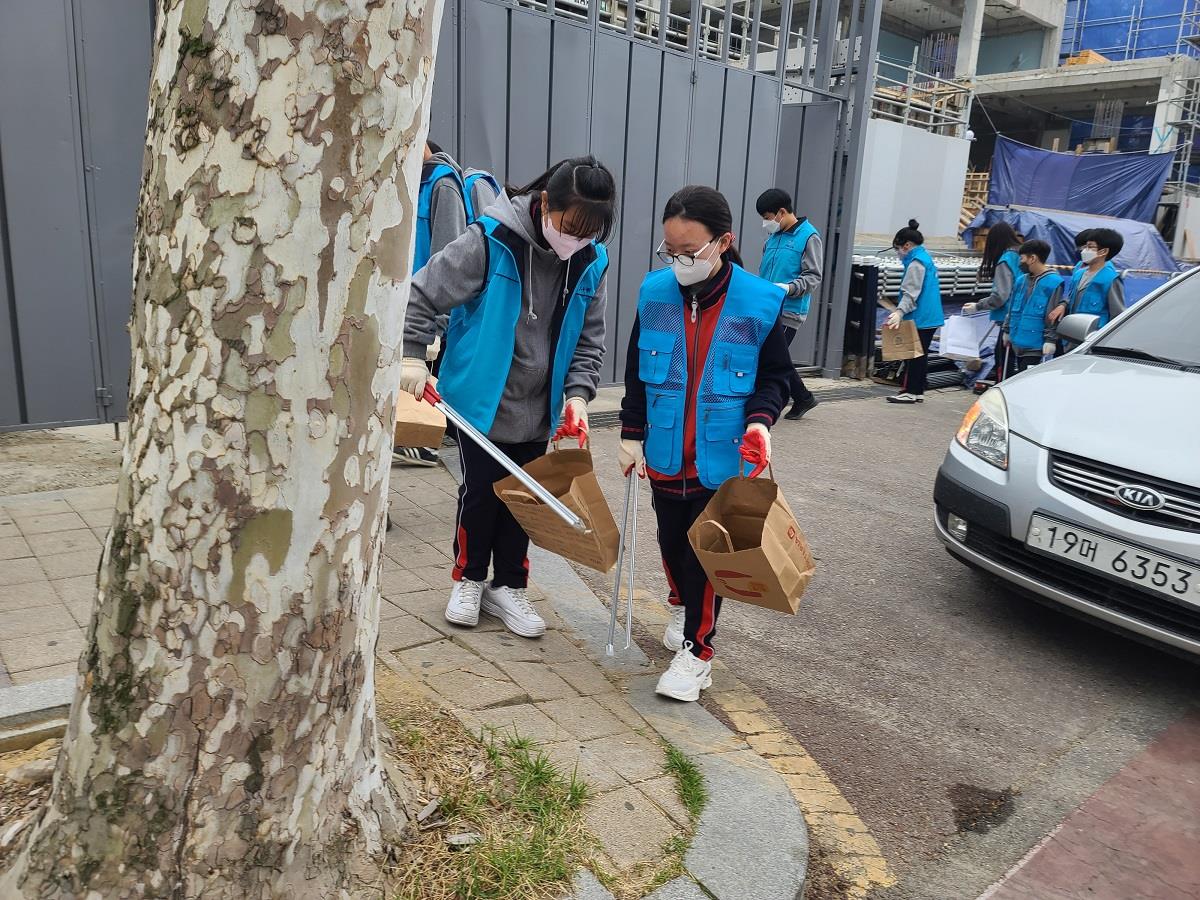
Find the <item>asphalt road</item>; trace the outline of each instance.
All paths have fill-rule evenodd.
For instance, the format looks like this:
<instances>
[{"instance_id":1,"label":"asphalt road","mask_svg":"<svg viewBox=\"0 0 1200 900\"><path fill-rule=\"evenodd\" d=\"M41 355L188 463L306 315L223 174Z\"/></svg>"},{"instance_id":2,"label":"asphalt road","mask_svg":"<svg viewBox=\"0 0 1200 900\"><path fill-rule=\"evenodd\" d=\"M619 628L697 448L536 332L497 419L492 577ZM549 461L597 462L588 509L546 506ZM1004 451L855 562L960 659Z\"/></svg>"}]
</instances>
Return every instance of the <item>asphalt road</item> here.
<instances>
[{"instance_id":1,"label":"asphalt road","mask_svg":"<svg viewBox=\"0 0 1200 900\"><path fill-rule=\"evenodd\" d=\"M1166 727L1196 707L1200 667L1014 595L1002 585L963 567L943 550L932 528L932 486L945 447L972 398L957 390L932 394L921 407L895 406L874 398L822 404L801 423L782 422L774 431L774 469L818 558L818 573L794 618L727 601L716 633L717 652L739 677L765 698L865 820L900 881L874 898L975 898ZM655 547L648 491L643 487L638 562L639 584L665 596L665 584ZM610 428L593 434L598 470L610 499L623 496L615 459L618 431ZM666 664L666 650L645 647ZM603 594L603 578L591 583Z\"/></svg>"}]
</instances>

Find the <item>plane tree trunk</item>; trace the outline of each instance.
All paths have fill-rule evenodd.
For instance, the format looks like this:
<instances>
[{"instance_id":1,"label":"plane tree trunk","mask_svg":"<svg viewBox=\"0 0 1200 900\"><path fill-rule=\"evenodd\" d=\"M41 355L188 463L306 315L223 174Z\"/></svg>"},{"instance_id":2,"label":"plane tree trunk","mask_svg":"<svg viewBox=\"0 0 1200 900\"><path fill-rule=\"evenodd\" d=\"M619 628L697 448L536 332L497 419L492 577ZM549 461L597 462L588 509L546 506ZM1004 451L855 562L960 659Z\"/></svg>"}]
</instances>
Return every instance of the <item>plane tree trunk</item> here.
<instances>
[{"instance_id":1,"label":"plane tree trunk","mask_svg":"<svg viewBox=\"0 0 1200 900\"><path fill-rule=\"evenodd\" d=\"M136 223L129 424L115 515L99 566L97 596L67 731L47 808L24 829L22 850L0 881L0 897L87 897L321 898L356 892L407 824L403 803L379 753L373 680L379 604L377 577L384 535L397 364L441 0L162 0L157 15L143 181Z\"/></svg>"}]
</instances>

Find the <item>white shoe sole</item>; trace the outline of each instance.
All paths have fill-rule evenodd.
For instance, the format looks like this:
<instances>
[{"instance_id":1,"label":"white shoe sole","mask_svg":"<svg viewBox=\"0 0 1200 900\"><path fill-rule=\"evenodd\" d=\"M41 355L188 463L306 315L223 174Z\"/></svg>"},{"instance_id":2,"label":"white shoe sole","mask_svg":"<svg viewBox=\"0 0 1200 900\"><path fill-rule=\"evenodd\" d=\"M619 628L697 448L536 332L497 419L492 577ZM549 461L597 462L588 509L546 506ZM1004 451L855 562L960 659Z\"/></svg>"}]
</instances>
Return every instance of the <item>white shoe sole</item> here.
<instances>
[{"instance_id":1,"label":"white shoe sole","mask_svg":"<svg viewBox=\"0 0 1200 900\"><path fill-rule=\"evenodd\" d=\"M537 625L531 625L489 603L486 596L481 605L481 611L485 614L500 620L511 633L527 638L536 638L545 634L545 624Z\"/></svg>"},{"instance_id":2,"label":"white shoe sole","mask_svg":"<svg viewBox=\"0 0 1200 900\"><path fill-rule=\"evenodd\" d=\"M712 681L711 677L706 677L703 684L689 691L673 691L669 689L665 689L659 685L656 686L656 693L660 695L681 701L688 702L693 702L698 701L701 690L712 687Z\"/></svg>"},{"instance_id":3,"label":"white shoe sole","mask_svg":"<svg viewBox=\"0 0 1200 900\"><path fill-rule=\"evenodd\" d=\"M473 618L467 615L461 614L452 614L448 608L444 614L445 619L452 624L468 627L474 627L478 625L478 614Z\"/></svg>"}]
</instances>

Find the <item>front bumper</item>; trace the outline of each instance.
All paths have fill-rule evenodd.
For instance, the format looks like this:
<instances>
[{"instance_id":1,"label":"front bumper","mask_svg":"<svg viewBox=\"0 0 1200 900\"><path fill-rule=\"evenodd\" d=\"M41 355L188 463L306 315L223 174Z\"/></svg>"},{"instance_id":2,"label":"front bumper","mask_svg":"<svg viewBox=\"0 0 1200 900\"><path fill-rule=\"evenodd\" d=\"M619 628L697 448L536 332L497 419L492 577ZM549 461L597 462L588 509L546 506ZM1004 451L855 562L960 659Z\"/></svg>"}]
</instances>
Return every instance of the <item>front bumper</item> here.
<instances>
[{"instance_id":1,"label":"front bumper","mask_svg":"<svg viewBox=\"0 0 1200 900\"><path fill-rule=\"evenodd\" d=\"M1048 480L1048 451L1013 435L1009 471L996 470L953 443L938 474L935 490L935 523L939 537L951 553L966 562L998 576L1025 591L1156 642L1200 656L1200 591L1192 602L1178 602L1107 577L1101 573L1027 549L1024 539L1032 513L1040 512L1083 527L1187 559L1199 557L1197 536L1129 521L1059 490ZM961 543L950 534L946 522L950 512L969 522L967 538Z\"/></svg>"}]
</instances>

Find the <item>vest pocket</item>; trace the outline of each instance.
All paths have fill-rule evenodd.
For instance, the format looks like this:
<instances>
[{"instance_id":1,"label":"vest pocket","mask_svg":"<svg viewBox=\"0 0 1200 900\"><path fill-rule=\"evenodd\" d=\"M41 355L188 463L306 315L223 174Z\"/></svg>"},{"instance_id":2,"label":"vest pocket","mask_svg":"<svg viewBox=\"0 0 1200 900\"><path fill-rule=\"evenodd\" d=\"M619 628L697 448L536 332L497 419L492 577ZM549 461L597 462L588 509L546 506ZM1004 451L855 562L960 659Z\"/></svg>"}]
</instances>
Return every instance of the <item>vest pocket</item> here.
<instances>
[{"instance_id":1,"label":"vest pocket","mask_svg":"<svg viewBox=\"0 0 1200 900\"><path fill-rule=\"evenodd\" d=\"M744 411L741 407L709 410L705 415L703 430L705 459L702 463L701 475L706 474L712 485L718 485L739 474L740 462L739 447L745 430Z\"/></svg>"},{"instance_id":2,"label":"vest pocket","mask_svg":"<svg viewBox=\"0 0 1200 900\"><path fill-rule=\"evenodd\" d=\"M638 343L639 357L639 376L644 383L652 385L662 385L667 379L674 354L676 336L668 332L642 330L639 335Z\"/></svg>"},{"instance_id":3,"label":"vest pocket","mask_svg":"<svg viewBox=\"0 0 1200 900\"><path fill-rule=\"evenodd\" d=\"M675 464L676 422L676 408L670 396L648 396L647 423L645 442L646 460L652 468L664 474L674 474L677 469Z\"/></svg>"},{"instance_id":4,"label":"vest pocket","mask_svg":"<svg viewBox=\"0 0 1200 900\"><path fill-rule=\"evenodd\" d=\"M754 389L758 359L758 348L739 345L722 343L717 345L716 352L718 364L713 374L713 389L718 395L742 397L750 395Z\"/></svg>"}]
</instances>

